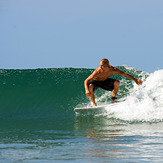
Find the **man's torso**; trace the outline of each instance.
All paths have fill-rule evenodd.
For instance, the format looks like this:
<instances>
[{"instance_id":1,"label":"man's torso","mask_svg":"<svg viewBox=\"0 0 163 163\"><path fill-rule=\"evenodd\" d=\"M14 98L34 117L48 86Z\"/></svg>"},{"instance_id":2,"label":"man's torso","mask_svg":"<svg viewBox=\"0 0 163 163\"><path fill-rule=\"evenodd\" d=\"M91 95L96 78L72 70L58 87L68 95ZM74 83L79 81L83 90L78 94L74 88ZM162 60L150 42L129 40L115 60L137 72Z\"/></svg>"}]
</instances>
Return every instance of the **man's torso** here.
<instances>
[{"instance_id":1,"label":"man's torso","mask_svg":"<svg viewBox=\"0 0 163 163\"><path fill-rule=\"evenodd\" d=\"M116 68L111 66L112 67L107 67L109 68L105 71L102 71L100 67L95 70L94 78L93 79L97 81L104 81L105 80L116 73Z\"/></svg>"}]
</instances>

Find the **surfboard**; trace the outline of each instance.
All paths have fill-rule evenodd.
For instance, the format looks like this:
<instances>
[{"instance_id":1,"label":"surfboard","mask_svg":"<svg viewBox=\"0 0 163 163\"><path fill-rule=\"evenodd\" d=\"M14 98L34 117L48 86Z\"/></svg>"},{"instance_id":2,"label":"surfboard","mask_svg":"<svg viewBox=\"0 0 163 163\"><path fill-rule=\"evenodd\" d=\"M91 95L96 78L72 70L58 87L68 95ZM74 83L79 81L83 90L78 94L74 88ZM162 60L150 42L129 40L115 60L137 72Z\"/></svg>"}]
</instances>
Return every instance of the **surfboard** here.
<instances>
[{"instance_id":1,"label":"surfboard","mask_svg":"<svg viewBox=\"0 0 163 163\"><path fill-rule=\"evenodd\" d=\"M87 106L83 107L82 106L75 108L74 109L74 110L77 115L80 114L86 114L84 115L90 114L95 115L93 114L99 113L97 114L102 113L107 113L108 111L108 106L111 107L114 105L117 105L121 103L119 102L124 102L125 100L126 99L121 99L121 100L114 103L110 103L102 105L94 106L96 107L91 106Z\"/></svg>"},{"instance_id":2,"label":"surfboard","mask_svg":"<svg viewBox=\"0 0 163 163\"><path fill-rule=\"evenodd\" d=\"M89 114L102 113L106 111L105 107L107 106L102 105L104 106L98 106L92 107L94 106L90 107L76 108L73 110L78 114Z\"/></svg>"}]
</instances>

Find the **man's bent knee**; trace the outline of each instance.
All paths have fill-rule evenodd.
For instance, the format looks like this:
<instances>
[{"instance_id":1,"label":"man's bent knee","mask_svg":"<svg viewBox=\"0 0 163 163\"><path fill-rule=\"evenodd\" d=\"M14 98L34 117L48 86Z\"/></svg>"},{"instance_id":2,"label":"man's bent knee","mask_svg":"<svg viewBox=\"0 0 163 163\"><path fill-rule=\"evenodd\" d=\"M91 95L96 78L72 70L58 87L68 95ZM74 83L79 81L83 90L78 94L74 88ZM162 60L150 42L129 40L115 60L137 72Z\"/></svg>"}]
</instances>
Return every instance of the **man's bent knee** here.
<instances>
[{"instance_id":1,"label":"man's bent knee","mask_svg":"<svg viewBox=\"0 0 163 163\"><path fill-rule=\"evenodd\" d=\"M114 83L114 85L119 86L120 85L120 81L118 80L117 79Z\"/></svg>"}]
</instances>

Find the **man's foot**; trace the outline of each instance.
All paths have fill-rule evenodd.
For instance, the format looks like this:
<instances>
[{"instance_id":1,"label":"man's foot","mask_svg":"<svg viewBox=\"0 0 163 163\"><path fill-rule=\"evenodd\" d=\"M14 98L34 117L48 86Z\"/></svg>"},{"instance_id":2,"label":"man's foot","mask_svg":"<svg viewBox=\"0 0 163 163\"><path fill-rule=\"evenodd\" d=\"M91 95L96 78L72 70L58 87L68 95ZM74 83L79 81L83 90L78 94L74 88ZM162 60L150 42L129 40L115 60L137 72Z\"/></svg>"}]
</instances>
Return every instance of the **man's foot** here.
<instances>
[{"instance_id":1,"label":"man's foot","mask_svg":"<svg viewBox=\"0 0 163 163\"><path fill-rule=\"evenodd\" d=\"M119 102L115 99L117 99L117 97L113 97L112 95L111 102L112 103Z\"/></svg>"},{"instance_id":2,"label":"man's foot","mask_svg":"<svg viewBox=\"0 0 163 163\"><path fill-rule=\"evenodd\" d=\"M97 106L96 103L93 103L93 107Z\"/></svg>"}]
</instances>

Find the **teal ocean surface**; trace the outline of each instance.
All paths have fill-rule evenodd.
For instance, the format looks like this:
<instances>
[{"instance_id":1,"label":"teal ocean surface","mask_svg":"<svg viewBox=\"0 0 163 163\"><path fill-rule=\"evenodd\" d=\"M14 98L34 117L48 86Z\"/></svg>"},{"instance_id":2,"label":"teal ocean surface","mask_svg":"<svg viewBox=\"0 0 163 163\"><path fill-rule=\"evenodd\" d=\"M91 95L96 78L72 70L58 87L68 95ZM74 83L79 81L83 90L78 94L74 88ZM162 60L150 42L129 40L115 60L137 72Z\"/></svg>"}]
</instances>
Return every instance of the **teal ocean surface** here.
<instances>
[{"instance_id":1,"label":"teal ocean surface","mask_svg":"<svg viewBox=\"0 0 163 163\"><path fill-rule=\"evenodd\" d=\"M143 72L127 66L119 66L118 68L134 76L143 80L143 85L138 86L132 81L124 77L116 75L111 77L120 80L120 88L117 97L120 102L115 104L110 104L111 92L105 91L99 88L95 93L97 105L106 105L104 113L96 114L88 114L76 115L74 111L76 107L91 106L90 100L85 96L84 81L94 70L92 69L59 68L45 69L12 70L0 69L0 163L21 162L21 163L48 162L95 162L99 163L108 162L163 162L163 70L158 70L152 73Z\"/></svg>"}]
</instances>

